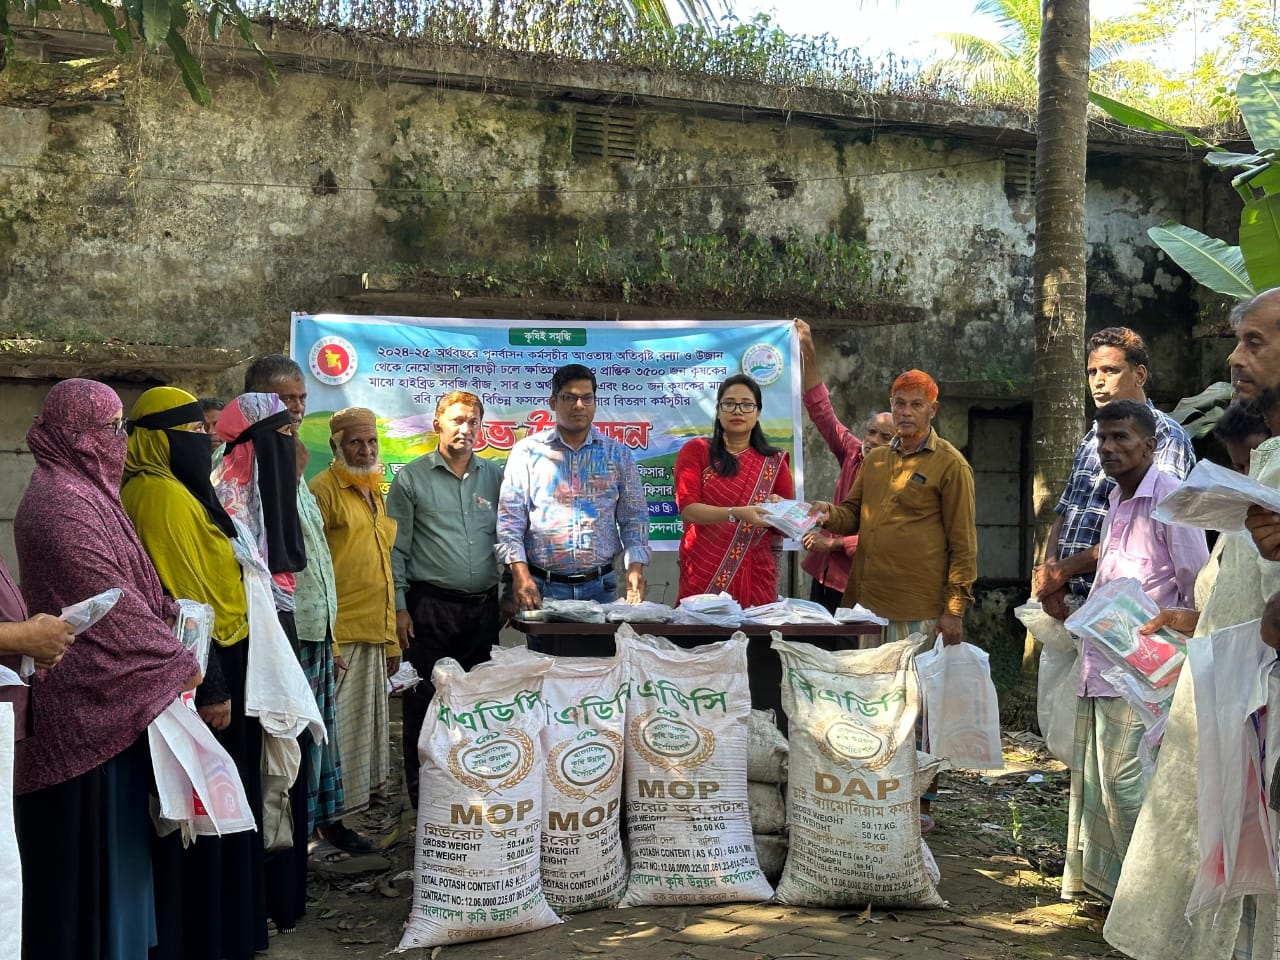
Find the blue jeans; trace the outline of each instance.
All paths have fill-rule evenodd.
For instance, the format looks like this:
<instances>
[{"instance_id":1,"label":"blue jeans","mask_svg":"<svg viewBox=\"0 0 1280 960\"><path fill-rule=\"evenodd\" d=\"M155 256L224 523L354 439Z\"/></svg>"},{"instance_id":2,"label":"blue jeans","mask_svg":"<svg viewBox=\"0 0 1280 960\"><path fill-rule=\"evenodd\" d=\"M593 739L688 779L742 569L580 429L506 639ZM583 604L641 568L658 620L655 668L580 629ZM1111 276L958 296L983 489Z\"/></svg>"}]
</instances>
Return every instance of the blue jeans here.
<instances>
[{"instance_id":1,"label":"blue jeans","mask_svg":"<svg viewBox=\"0 0 1280 960\"><path fill-rule=\"evenodd\" d=\"M568 600L592 600L602 604L613 602L617 596L616 573L611 572L600 578L580 584L569 584L552 581L534 575L534 581L543 599ZM594 655L607 656L612 652L608 650L602 652L595 649L599 638L567 637L560 641L558 637L548 652L575 655ZM526 642L529 649L544 653L544 643L541 637L529 636Z\"/></svg>"},{"instance_id":2,"label":"blue jeans","mask_svg":"<svg viewBox=\"0 0 1280 960\"><path fill-rule=\"evenodd\" d=\"M534 575L534 580L542 598L561 600L592 600L602 604L613 602L617 597L616 573L611 572L601 577L581 584L569 584L547 580Z\"/></svg>"}]
</instances>

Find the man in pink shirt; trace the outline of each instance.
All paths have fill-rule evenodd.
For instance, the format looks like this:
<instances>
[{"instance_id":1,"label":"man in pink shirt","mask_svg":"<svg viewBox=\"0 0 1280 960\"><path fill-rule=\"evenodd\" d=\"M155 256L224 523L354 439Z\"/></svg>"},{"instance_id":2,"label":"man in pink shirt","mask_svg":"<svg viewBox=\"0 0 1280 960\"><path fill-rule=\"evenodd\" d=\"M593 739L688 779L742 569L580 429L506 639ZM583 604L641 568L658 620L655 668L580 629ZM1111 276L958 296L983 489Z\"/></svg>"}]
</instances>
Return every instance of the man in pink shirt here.
<instances>
[{"instance_id":1,"label":"man in pink shirt","mask_svg":"<svg viewBox=\"0 0 1280 960\"><path fill-rule=\"evenodd\" d=\"M840 469L832 502L841 503L853 485L863 461L865 452L891 442L895 433L891 413L874 413L867 422L864 434L861 440L838 420L832 406L829 392L821 377L810 327L805 321L796 318L795 323L799 339L802 369L802 398L809 417L837 459ZM845 537L835 536L817 527L805 534L802 543L808 553L801 567L813 577L810 599L835 612L846 589L858 540L857 534Z\"/></svg>"},{"instance_id":2,"label":"man in pink shirt","mask_svg":"<svg viewBox=\"0 0 1280 960\"><path fill-rule=\"evenodd\" d=\"M1081 648L1082 663L1072 771L1066 863L1062 889L1064 899L1088 894L1110 904L1146 789L1137 752L1145 727L1134 710L1101 675L1113 665L1092 641L1083 638ZM1156 421L1148 405L1127 399L1104 404L1095 415L1098 454L1103 471L1116 482L1101 531L1100 550L1093 590L1123 576L1138 579L1147 595L1160 607L1193 607L1195 578L1209 558L1204 535L1201 529L1162 523L1151 515L1160 501L1181 484L1177 477L1152 467L1156 443Z\"/></svg>"}]
</instances>

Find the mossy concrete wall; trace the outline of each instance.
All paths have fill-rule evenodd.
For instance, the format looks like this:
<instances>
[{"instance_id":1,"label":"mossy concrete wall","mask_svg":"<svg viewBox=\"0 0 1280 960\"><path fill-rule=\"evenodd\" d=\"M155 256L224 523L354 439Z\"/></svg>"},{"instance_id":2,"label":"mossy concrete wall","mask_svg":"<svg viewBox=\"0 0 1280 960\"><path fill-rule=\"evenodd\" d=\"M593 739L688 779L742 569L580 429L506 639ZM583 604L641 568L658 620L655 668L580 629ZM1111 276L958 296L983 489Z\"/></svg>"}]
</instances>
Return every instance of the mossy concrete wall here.
<instances>
[{"instance_id":1,"label":"mossy concrete wall","mask_svg":"<svg viewBox=\"0 0 1280 960\"><path fill-rule=\"evenodd\" d=\"M203 47L215 100L210 108L195 107L167 64L71 67L21 59L0 80L0 204L0 332L49 340L109 340L227 349L240 356L284 347L290 310L346 309L333 284L347 275L446 272L459 261L490 265L496 289L509 265L542 251L606 242L619 257L645 249L657 229L672 234L840 235L891 253L903 264L902 304L919 309L923 322L906 323L886 304L881 325L852 325L837 318L815 322L821 362L839 413L851 423L884 406L892 377L910 366L931 370L944 386L940 432L965 447L970 406L1026 403L1033 368L1031 131L1025 118L918 104L855 103L839 95L663 77L612 68L509 61L283 33L264 42L282 69L276 84L219 45ZM1145 228L1170 219L1204 223L1231 201L1192 158L1174 147L1109 136L1093 143L1088 195L1090 329L1123 322L1148 334L1156 358L1154 395L1166 401L1197 391L1220 346L1197 347L1191 333L1217 310L1148 242ZM602 104L634 123L635 159L617 162L573 156L575 110ZM22 32L28 53L102 48L101 39L63 28ZM827 490L836 470L815 436L807 436L810 490Z\"/></svg>"}]
</instances>

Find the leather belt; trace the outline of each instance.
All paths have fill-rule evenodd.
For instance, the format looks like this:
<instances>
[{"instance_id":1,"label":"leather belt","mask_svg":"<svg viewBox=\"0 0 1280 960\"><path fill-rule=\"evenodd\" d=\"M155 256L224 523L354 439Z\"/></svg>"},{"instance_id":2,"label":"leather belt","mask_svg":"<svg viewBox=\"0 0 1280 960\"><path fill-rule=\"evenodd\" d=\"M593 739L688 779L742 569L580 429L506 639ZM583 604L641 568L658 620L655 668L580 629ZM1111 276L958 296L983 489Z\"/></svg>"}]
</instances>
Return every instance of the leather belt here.
<instances>
[{"instance_id":1,"label":"leather belt","mask_svg":"<svg viewBox=\"0 0 1280 960\"><path fill-rule=\"evenodd\" d=\"M409 581L408 585L411 590L418 590L440 598L473 605L480 605L496 597L498 590L497 584L482 593L466 593L447 588L425 581Z\"/></svg>"},{"instance_id":2,"label":"leather belt","mask_svg":"<svg viewBox=\"0 0 1280 960\"><path fill-rule=\"evenodd\" d=\"M565 574L547 570L531 563L526 564L531 572L535 577L553 582L568 584L581 584L595 581L615 571L611 564L602 565L579 573Z\"/></svg>"}]
</instances>

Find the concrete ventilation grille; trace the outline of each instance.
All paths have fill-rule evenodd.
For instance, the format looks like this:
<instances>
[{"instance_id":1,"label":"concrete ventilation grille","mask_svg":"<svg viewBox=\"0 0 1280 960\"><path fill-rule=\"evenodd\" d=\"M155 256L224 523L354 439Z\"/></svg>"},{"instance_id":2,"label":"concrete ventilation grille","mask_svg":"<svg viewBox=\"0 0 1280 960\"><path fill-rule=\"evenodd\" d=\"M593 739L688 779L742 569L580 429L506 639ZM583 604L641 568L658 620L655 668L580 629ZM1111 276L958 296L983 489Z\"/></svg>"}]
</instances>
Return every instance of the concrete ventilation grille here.
<instances>
[{"instance_id":1,"label":"concrete ventilation grille","mask_svg":"<svg viewBox=\"0 0 1280 960\"><path fill-rule=\"evenodd\" d=\"M1020 195L1030 196L1034 194L1035 174L1035 156L1033 152L1021 151L1006 151L1004 158L1004 181L1006 186Z\"/></svg>"},{"instance_id":2,"label":"concrete ventilation grille","mask_svg":"<svg viewBox=\"0 0 1280 960\"><path fill-rule=\"evenodd\" d=\"M575 111L572 144L572 153L575 158L595 157L610 161L636 160L636 139L634 118L596 109L581 108Z\"/></svg>"}]
</instances>

